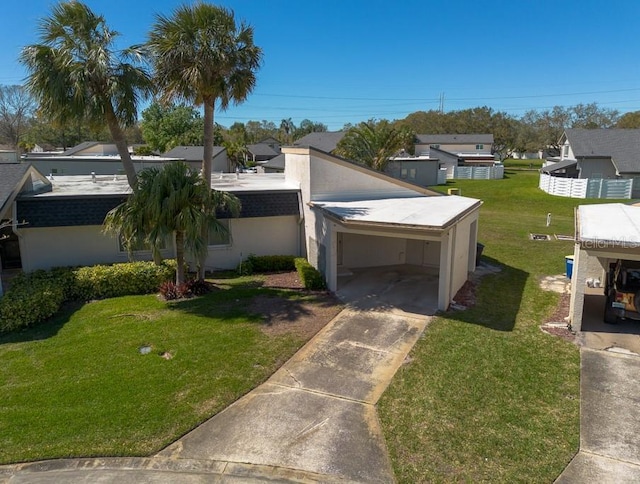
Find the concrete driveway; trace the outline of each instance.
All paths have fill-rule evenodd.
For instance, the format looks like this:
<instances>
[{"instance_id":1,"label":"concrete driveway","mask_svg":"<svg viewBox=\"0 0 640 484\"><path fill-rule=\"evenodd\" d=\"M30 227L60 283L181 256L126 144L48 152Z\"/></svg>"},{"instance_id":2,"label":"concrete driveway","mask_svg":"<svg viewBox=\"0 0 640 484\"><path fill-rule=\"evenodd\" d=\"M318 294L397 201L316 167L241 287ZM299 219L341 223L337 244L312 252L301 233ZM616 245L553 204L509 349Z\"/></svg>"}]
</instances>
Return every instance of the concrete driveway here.
<instances>
[{"instance_id":1,"label":"concrete driveway","mask_svg":"<svg viewBox=\"0 0 640 484\"><path fill-rule=\"evenodd\" d=\"M622 321L614 326L603 323L604 296L594 291L585 295L582 331L579 336L581 345L580 450L556 482L561 483L640 483L640 321Z\"/></svg>"},{"instance_id":2,"label":"concrete driveway","mask_svg":"<svg viewBox=\"0 0 640 484\"><path fill-rule=\"evenodd\" d=\"M430 320L427 316L393 311L365 311L349 308L343 311L265 383L155 456L148 458L78 459L59 460L0 467L0 483L79 483L110 482L126 483L223 482L340 482L389 483L395 480L376 412L375 404Z\"/></svg>"}]
</instances>

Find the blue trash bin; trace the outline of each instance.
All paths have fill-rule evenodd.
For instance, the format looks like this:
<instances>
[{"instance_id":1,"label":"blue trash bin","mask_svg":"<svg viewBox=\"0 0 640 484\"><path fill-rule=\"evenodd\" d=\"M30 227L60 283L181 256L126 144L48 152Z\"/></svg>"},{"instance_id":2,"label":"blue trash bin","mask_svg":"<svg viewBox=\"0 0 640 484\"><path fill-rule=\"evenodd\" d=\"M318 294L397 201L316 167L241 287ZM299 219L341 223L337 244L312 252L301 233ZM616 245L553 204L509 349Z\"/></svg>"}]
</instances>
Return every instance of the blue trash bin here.
<instances>
[{"instance_id":1,"label":"blue trash bin","mask_svg":"<svg viewBox=\"0 0 640 484\"><path fill-rule=\"evenodd\" d=\"M565 256L566 275L568 279L572 278L573 267L574 261L574 256L572 255Z\"/></svg>"}]
</instances>

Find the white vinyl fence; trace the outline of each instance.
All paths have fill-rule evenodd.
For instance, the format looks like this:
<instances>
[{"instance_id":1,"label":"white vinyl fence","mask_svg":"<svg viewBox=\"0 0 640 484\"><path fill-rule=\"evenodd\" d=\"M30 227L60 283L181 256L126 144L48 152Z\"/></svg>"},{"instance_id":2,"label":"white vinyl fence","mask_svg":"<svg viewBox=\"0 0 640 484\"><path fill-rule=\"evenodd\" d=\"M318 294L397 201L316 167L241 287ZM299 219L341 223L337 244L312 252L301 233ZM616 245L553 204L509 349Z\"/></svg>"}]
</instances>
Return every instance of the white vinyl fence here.
<instances>
[{"instance_id":1,"label":"white vinyl fence","mask_svg":"<svg viewBox=\"0 0 640 484\"><path fill-rule=\"evenodd\" d=\"M504 165L497 165L492 167L470 166L462 166L454 167L452 173L448 174L446 178L455 179L500 179L504 178Z\"/></svg>"},{"instance_id":2,"label":"white vinyl fence","mask_svg":"<svg viewBox=\"0 0 640 484\"><path fill-rule=\"evenodd\" d=\"M540 177L539 188L548 193L553 195L574 198L627 199L632 199L634 179L583 179L556 177L541 172Z\"/></svg>"}]
</instances>

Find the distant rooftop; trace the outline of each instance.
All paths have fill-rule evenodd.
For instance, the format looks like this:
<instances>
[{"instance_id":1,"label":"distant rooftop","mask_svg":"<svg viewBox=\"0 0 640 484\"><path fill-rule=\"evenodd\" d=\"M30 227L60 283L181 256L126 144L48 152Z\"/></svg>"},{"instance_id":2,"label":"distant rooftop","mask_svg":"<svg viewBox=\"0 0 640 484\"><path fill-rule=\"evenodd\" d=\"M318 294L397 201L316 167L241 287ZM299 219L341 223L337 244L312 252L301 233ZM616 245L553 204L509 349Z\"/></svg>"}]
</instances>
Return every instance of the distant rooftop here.
<instances>
[{"instance_id":1,"label":"distant rooftop","mask_svg":"<svg viewBox=\"0 0 640 484\"><path fill-rule=\"evenodd\" d=\"M465 144L472 144L476 143L483 144L492 144L494 140L493 134L417 134L416 137L419 144L456 144L460 143Z\"/></svg>"},{"instance_id":2,"label":"distant rooftop","mask_svg":"<svg viewBox=\"0 0 640 484\"><path fill-rule=\"evenodd\" d=\"M48 177L53 187L53 191L33 196L42 197L69 196L100 195L119 195L132 193L125 175L96 175L94 179L91 175L55 176ZM256 174L252 173L231 174L227 173L214 173L212 177L212 188L217 190L235 192L264 191L294 191L299 189L299 185L285 181L284 173L277 173Z\"/></svg>"}]
</instances>

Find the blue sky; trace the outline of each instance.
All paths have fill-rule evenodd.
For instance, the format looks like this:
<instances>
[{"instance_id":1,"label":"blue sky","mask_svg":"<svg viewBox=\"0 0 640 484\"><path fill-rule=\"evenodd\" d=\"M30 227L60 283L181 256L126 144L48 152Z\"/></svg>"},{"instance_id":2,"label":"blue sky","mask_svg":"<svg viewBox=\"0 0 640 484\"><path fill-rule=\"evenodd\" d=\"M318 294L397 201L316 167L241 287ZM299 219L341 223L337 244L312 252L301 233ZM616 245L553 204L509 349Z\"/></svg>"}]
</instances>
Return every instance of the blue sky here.
<instances>
[{"instance_id":1,"label":"blue sky","mask_svg":"<svg viewBox=\"0 0 640 484\"><path fill-rule=\"evenodd\" d=\"M255 42L264 50L264 62L258 74L257 88L245 103L216 114L217 122L228 127L235 121L264 120L276 122L289 117L298 125L303 118L325 123L334 131L348 122L355 123L372 118L399 119L414 111L437 109L443 94L445 111L486 105L519 117L527 110L594 102L621 112L640 110L640 2L636 0L403 0L389 1L322 0L231 0L217 3L233 9L237 16L255 27ZM5 0L0 19L0 84L20 84L26 74L17 60L21 47L36 41L38 20L47 15L54 2L50 0ZM156 13L168 14L182 1L162 0L86 0L94 12L103 14L110 26L121 33L122 46L143 41Z\"/></svg>"}]
</instances>

